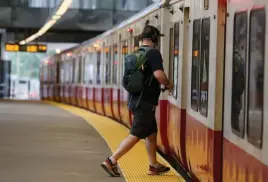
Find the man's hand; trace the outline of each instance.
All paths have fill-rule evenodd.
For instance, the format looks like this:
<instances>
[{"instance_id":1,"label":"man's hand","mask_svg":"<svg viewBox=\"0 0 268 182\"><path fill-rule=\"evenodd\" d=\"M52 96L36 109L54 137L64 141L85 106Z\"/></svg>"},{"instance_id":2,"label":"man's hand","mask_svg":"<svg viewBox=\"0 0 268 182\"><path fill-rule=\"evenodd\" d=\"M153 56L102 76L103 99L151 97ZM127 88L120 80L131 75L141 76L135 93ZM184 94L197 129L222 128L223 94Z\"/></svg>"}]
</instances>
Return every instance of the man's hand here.
<instances>
[{"instance_id":1,"label":"man's hand","mask_svg":"<svg viewBox=\"0 0 268 182\"><path fill-rule=\"evenodd\" d=\"M173 83L169 83L168 86L165 87L169 90L169 95L172 95L173 87L174 89L174 84Z\"/></svg>"},{"instance_id":2,"label":"man's hand","mask_svg":"<svg viewBox=\"0 0 268 182\"><path fill-rule=\"evenodd\" d=\"M174 86L174 84L173 83L169 83L166 87L169 91L172 91Z\"/></svg>"}]
</instances>

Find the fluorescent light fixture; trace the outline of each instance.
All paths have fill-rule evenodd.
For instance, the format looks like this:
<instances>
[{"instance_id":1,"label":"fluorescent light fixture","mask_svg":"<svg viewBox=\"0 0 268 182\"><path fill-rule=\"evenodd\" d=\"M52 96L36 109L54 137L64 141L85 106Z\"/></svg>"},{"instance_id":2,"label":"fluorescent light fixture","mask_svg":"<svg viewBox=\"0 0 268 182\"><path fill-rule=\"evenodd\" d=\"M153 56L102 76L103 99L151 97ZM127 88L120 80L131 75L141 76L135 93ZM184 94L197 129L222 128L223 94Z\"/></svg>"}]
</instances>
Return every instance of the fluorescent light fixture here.
<instances>
[{"instance_id":1,"label":"fluorescent light fixture","mask_svg":"<svg viewBox=\"0 0 268 182\"><path fill-rule=\"evenodd\" d=\"M61 16L59 15L55 15L51 18L54 20L57 20L61 18Z\"/></svg>"},{"instance_id":2,"label":"fluorescent light fixture","mask_svg":"<svg viewBox=\"0 0 268 182\"><path fill-rule=\"evenodd\" d=\"M40 36L44 34L45 32L46 34L46 31L50 29L56 22L56 20L51 20L49 21L39 30L37 34Z\"/></svg>"},{"instance_id":3,"label":"fluorescent light fixture","mask_svg":"<svg viewBox=\"0 0 268 182\"><path fill-rule=\"evenodd\" d=\"M56 15L60 15L61 16L67 11L69 7L72 3L72 0L66 0L64 1L63 1L59 9L57 10Z\"/></svg>"},{"instance_id":4,"label":"fluorescent light fixture","mask_svg":"<svg viewBox=\"0 0 268 182\"><path fill-rule=\"evenodd\" d=\"M26 40L25 42L24 40L20 42L21 45L25 45L26 44Z\"/></svg>"},{"instance_id":5,"label":"fluorescent light fixture","mask_svg":"<svg viewBox=\"0 0 268 182\"><path fill-rule=\"evenodd\" d=\"M72 0L62 0L62 1L59 8L57 10L53 15L38 32L32 35L26 39L21 41L20 42L19 44L23 45L32 41L46 33L55 23L56 25L57 20L59 20L63 14L67 11L72 3Z\"/></svg>"}]
</instances>

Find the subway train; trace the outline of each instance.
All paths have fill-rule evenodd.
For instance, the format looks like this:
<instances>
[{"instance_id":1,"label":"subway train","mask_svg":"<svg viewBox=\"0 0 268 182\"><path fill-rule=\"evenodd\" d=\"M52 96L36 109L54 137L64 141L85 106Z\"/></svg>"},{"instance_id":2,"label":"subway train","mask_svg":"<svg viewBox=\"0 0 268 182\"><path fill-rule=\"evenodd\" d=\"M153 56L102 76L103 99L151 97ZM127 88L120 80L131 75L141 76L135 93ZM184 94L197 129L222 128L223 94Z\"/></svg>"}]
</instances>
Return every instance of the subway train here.
<instances>
[{"instance_id":1,"label":"subway train","mask_svg":"<svg viewBox=\"0 0 268 182\"><path fill-rule=\"evenodd\" d=\"M171 95L167 91L161 94L156 114L157 122L159 130L157 138L159 151L167 158L185 171L192 181L221 182L268 182L268 71L268 41L268 0L164 0L150 6L111 29L92 39L86 41L72 48L47 58L40 65L40 91L42 100L51 100L64 103L83 108L113 119L127 127L132 127L132 116L127 107L128 94L124 89L121 82L124 69L124 59L127 54L137 49L140 44L139 37L145 25L155 25L165 36L160 39L159 46L163 59L164 68L169 78L175 84Z\"/></svg>"}]
</instances>

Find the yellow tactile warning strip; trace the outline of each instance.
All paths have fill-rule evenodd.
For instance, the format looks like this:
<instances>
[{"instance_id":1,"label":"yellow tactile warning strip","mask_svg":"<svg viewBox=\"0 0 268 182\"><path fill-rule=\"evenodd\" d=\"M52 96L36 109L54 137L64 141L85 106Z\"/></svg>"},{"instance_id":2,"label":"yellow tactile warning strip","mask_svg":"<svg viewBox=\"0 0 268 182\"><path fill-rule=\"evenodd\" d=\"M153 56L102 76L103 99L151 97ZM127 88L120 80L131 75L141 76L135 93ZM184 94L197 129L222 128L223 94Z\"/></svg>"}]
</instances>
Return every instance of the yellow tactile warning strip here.
<instances>
[{"instance_id":1,"label":"yellow tactile warning strip","mask_svg":"<svg viewBox=\"0 0 268 182\"><path fill-rule=\"evenodd\" d=\"M170 172L164 175L160 176L151 176L147 175L148 169L148 159L144 141L140 141L137 145L135 145L133 149L119 160L119 165L122 172L127 182L170 182L168 181L176 182L180 182L185 181L172 167ZM111 150L114 152L122 140L129 134L129 130L125 127L109 118L104 117L76 107L49 101L44 102L58 107L68 111L75 115L76 115L82 118L95 128L107 143ZM159 154L157 159L162 163L171 167Z\"/></svg>"}]
</instances>

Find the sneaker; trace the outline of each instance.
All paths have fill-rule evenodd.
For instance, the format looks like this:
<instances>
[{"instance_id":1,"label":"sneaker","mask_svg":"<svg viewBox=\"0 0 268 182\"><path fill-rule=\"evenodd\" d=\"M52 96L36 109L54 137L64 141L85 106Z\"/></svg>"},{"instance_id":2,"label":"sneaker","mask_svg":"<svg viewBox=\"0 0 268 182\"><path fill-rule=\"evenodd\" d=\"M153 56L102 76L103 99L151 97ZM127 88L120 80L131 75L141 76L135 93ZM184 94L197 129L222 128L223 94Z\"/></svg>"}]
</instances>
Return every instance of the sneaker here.
<instances>
[{"instance_id":1,"label":"sneaker","mask_svg":"<svg viewBox=\"0 0 268 182\"><path fill-rule=\"evenodd\" d=\"M112 177L119 177L120 175L120 173L118 171L117 165L113 164L111 160L108 158L106 158L108 159L104 161L101 165L105 171L109 173Z\"/></svg>"},{"instance_id":2,"label":"sneaker","mask_svg":"<svg viewBox=\"0 0 268 182\"><path fill-rule=\"evenodd\" d=\"M165 166L161 164L157 164L159 165L156 167L150 165L149 168L148 176L149 175L157 175L164 174L170 171L170 168Z\"/></svg>"}]
</instances>

